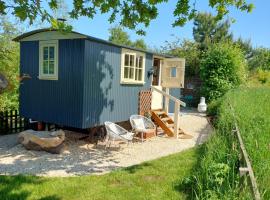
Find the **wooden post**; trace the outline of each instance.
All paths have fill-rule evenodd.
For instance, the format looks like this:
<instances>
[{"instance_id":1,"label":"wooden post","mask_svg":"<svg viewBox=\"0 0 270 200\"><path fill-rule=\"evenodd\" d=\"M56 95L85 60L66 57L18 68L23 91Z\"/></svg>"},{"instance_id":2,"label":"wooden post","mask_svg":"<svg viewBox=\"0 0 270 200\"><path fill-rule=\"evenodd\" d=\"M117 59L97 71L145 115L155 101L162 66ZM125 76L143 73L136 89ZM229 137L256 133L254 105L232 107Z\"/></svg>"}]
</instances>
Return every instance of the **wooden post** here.
<instances>
[{"instance_id":1,"label":"wooden post","mask_svg":"<svg viewBox=\"0 0 270 200\"><path fill-rule=\"evenodd\" d=\"M177 139L178 139L179 122L179 113L180 103L176 101L175 103L174 116L174 133Z\"/></svg>"},{"instance_id":2,"label":"wooden post","mask_svg":"<svg viewBox=\"0 0 270 200\"><path fill-rule=\"evenodd\" d=\"M165 96L165 104L164 108L166 113L168 114L169 112L169 97ZM169 88L165 88L166 95L167 93L169 96L170 92L169 94Z\"/></svg>"},{"instance_id":3,"label":"wooden post","mask_svg":"<svg viewBox=\"0 0 270 200\"><path fill-rule=\"evenodd\" d=\"M252 168L251 162L249 159L249 157L243 141L241 135L239 128L236 122L236 120L234 123L235 129L234 133L235 132L237 136L239 144L240 144L240 148L242 152L244 158L245 164L246 162L246 167L242 168L239 168L240 176L243 175L247 172L248 172L251 183L253 193L254 197L255 200L261 200L260 194L256 180L255 175ZM231 104L229 104L230 109L231 109L234 120L236 119L236 117L234 111L234 110Z\"/></svg>"}]
</instances>

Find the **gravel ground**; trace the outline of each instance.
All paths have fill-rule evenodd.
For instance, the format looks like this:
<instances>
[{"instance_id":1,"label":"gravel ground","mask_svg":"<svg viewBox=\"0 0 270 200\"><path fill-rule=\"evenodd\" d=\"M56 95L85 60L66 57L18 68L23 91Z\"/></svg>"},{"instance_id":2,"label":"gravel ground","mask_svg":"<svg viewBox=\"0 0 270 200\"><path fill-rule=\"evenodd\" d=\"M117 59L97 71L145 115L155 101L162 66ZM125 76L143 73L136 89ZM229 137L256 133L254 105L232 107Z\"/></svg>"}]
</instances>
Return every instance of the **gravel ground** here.
<instances>
[{"instance_id":1,"label":"gravel ground","mask_svg":"<svg viewBox=\"0 0 270 200\"><path fill-rule=\"evenodd\" d=\"M125 167L141 163L142 162L158 158L182 151L200 144L206 140L212 130L206 118L202 115L190 110L181 113L180 121L181 125L179 126L186 132L194 137L191 139L181 139L169 138L161 134L142 143L140 142L136 142L128 146L122 143L115 143L110 149L104 150L104 144L100 143L96 146L74 138L74 134L67 132L66 135L66 147L64 153L60 155L50 154L45 152L33 151L28 151L23 148L23 146L17 143L17 134L2 136L0 138L0 174L7 174L11 175L20 174L29 174L41 176L63 176L74 176L92 174L102 174L118 168Z\"/></svg>"}]
</instances>

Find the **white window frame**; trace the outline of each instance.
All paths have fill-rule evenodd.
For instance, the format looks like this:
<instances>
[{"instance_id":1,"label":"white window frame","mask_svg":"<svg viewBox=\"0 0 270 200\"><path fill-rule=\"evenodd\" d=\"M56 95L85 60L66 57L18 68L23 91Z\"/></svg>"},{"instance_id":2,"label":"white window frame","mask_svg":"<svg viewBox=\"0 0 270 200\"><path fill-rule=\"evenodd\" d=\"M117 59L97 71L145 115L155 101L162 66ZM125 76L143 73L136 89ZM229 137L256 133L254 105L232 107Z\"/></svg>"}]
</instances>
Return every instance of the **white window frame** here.
<instances>
[{"instance_id":1,"label":"white window frame","mask_svg":"<svg viewBox=\"0 0 270 200\"><path fill-rule=\"evenodd\" d=\"M39 74L38 78L42 80L58 80L58 40L49 40L47 41L39 41ZM54 74L44 74L43 71L43 47L50 47L53 46L55 48L54 53Z\"/></svg>"},{"instance_id":2,"label":"white window frame","mask_svg":"<svg viewBox=\"0 0 270 200\"><path fill-rule=\"evenodd\" d=\"M126 49L122 49L121 56L121 78L120 83L123 84L144 84L145 82L145 65L146 57L145 53L140 52L132 50ZM134 77L133 79L127 78L124 77L125 59L125 55L127 54L133 55L135 56L134 59ZM143 57L142 68L142 80L135 80L136 62L136 58L138 57L141 56Z\"/></svg>"}]
</instances>

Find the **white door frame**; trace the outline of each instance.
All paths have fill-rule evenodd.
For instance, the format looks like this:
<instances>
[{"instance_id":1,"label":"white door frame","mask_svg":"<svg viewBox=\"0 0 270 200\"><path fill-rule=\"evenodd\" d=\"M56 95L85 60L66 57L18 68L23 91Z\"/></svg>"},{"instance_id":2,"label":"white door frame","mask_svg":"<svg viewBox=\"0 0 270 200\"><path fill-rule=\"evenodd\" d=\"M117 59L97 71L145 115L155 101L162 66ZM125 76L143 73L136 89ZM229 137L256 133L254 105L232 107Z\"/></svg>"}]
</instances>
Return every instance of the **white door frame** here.
<instances>
[{"instance_id":1,"label":"white door frame","mask_svg":"<svg viewBox=\"0 0 270 200\"><path fill-rule=\"evenodd\" d=\"M162 109L163 105L163 98L162 94L159 93L155 91L152 91L152 96L151 109ZM154 66L154 60L155 58L160 59L159 70L158 84L157 86L153 86L152 84L153 80L153 76L152 75L151 86L158 88L156 89L158 89L162 90L161 81L161 70L162 72L161 68L163 63L163 59L165 58L154 56L152 62L152 66Z\"/></svg>"}]
</instances>

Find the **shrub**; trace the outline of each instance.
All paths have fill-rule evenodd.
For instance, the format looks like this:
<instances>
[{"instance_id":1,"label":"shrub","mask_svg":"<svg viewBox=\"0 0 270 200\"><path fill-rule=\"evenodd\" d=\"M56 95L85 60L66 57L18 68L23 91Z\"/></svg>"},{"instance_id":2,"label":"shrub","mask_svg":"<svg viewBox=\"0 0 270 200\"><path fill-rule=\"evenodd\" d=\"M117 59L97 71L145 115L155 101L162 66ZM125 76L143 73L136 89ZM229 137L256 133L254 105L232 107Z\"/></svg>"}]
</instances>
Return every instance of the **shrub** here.
<instances>
[{"instance_id":1,"label":"shrub","mask_svg":"<svg viewBox=\"0 0 270 200\"><path fill-rule=\"evenodd\" d=\"M218 108L219 108L222 101L222 98L220 98L213 100L208 106L207 110L207 114L211 116L216 116L218 113Z\"/></svg>"},{"instance_id":2,"label":"shrub","mask_svg":"<svg viewBox=\"0 0 270 200\"><path fill-rule=\"evenodd\" d=\"M249 79L249 85L254 86L259 86L261 85L266 86L270 86L270 71L268 70L258 69L254 71L253 71L250 76Z\"/></svg>"},{"instance_id":3,"label":"shrub","mask_svg":"<svg viewBox=\"0 0 270 200\"><path fill-rule=\"evenodd\" d=\"M220 44L213 44L204 54L201 63L201 78L203 82L202 89L203 94L207 99L211 101L218 98L222 96L229 90L238 86L245 81L246 77L246 62L243 53L240 48L236 46L229 43L222 43Z\"/></svg>"}]
</instances>

